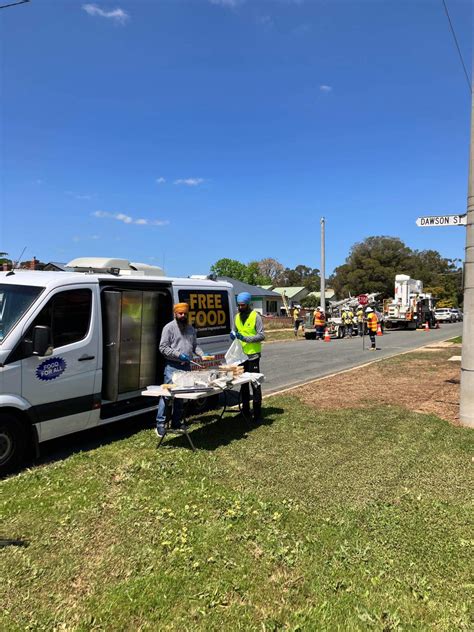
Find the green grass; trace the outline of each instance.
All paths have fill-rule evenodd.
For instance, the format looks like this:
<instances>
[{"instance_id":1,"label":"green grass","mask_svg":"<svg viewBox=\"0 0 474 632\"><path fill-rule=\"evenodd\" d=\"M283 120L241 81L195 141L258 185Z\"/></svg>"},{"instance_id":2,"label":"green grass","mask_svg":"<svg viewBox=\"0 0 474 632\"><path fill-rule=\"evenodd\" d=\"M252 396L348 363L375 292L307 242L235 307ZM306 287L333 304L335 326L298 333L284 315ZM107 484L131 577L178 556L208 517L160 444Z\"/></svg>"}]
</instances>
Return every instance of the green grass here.
<instances>
[{"instance_id":1,"label":"green grass","mask_svg":"<svg viewBox=\"0 0 474 632\"><path fill-rule=\"evenodd\" d=\"M457 344L462 344L462 336L457 336L457 337L451 339L448 341Z\"/></svg>"},{"instance_id":2,"label":"green grass","mask_svg":"<svg viewBox=\"0 0 474 632\"><path fill-rule=\"evenodd\" d=\"M300 329L297 339L294 335L294 330L292 329L290 330L271 330L265 332L265 342L288 340L304 340L304 336L302 334Z\"/></svg>"},{"instance_id":3,"label":"green grass","mask_svg":"<svg viewBox=\"0 0 474 632\"><path fill-rule=\"evenodd\" d=\"M168 439L159 451L151 429L46 466L33 468L1 483L1 537L24 538L30 545L0 549L0 630L357 630L472 630L469 609L472 596L468 562L472 553L472 431L451 426L437 418L392 407L323 413L302 404L296 397L276 397L266 401L265 423L247 432L238 419L209 422L192 430L198 453L192 453L179 438Z\"/></svg>"}]
</instances>

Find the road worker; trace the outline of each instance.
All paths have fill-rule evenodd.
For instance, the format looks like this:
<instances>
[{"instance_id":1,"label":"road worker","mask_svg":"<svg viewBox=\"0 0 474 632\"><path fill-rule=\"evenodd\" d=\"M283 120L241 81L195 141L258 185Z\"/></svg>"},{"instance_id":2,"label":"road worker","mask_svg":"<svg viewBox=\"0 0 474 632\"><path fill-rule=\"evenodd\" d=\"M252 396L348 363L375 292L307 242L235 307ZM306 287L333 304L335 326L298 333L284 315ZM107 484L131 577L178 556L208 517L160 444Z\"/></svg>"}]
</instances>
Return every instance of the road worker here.
<instances>
[{"instance_id":1,"label":"road worker","mask_svg":"<svg viewBox=\"0 0 474 632\"><path fill-rule=\"evenodd\" d=\"M314 316L314 325L316 329L316 339L322 340L324 336L324 330L326 322L325 315L321 308L322 307L317 307Z\"/></svg>"},{"instance_id":2,"label":"road worker","mask_svg":"<svg viewBox=\"0 0 474 632\"><path fill-rule=\"evenodd\" d=\"M366 313L367 325L370 338L371 342L371 350L376 350L376 345L375 338L377 331L378 318L374 311L371 307L367 307L365 311Z\"/></svg>"},{"instance_id":3,"label":"road worker","mask_svg":"<svg viewBox=\"0 0 474 632\"><path fill-rule=\"evenodd\" d=\"M359 306L356 313L357 325L358 331L358 335L362 337L364 334L364 310L362 306Z\"/></svg>"},{"instance_id":4,"label":"road worker","mask_svg":"<svg viewBox=\"0 0 474 632\"><path fill-rule=\"evenodd\" d=\"M260 373L260 362L262 342L265 338L264 328L262 318L256 311L251 308L251 295L247 292L242 292L237 295L238 314L235 317L235 331L231 332L230 336L233 341L235 338L240 339L244 353L248 356L248 360L243 363L245 372L256 373ZM253 402L253 422L261 422L262 393L260 384L252 382ZM242 414L249 419L250 417L250 394L249 383L241 385Z\"/></svg>"},{"instance_id":5,"label":"road worker","mask_svg":"<svg viewBox=\"0 0 474 632\"><path fill-rule=\"evenodd\" d=\"M303 321L302 321L300 309L296 306L295 305L292 314L294 326L294 334L296 338L298 333L299 328Z\"/></svg>"},{"instance_id":6,"label":"road worker","mask_svg":"<svg viewBox=\"0 0 474 632\"><path fill-rule=\"evenodd\" d=\"M354 315L353 311L349 308L346 312L346 335L350 338L352 338L353 332L353 325Z\"/></svg>"}]
</instances>

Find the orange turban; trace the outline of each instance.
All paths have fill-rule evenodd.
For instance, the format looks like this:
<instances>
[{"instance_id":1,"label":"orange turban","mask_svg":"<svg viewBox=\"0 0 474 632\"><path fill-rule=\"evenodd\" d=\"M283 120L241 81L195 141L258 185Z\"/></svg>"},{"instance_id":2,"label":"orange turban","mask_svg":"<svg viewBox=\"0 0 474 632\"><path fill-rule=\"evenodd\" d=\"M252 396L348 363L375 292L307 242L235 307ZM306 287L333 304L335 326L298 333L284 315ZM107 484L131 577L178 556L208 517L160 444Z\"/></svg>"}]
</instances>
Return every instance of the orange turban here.
<instances>
[{"instance_id":1,"label":"orange turban","mask_svg":"<svg viewBox=\"0 0 474 632\"><path fill-rule=\"evenodd\" d=\"M183 312L188 313L189 311L189 304L184 302L182 302L174 305L174 313L179 312Z\"/></svg>"}]
</instances>

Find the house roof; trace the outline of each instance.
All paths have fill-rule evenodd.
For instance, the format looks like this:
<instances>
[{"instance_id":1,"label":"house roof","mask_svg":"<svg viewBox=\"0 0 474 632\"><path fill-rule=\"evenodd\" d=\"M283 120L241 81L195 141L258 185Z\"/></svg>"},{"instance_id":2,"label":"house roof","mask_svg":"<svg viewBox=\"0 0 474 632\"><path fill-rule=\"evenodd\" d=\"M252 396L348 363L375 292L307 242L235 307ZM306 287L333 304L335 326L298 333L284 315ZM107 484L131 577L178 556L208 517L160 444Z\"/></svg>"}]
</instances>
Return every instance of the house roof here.
<instances>
[{"instance_id":1,"label":"house roof","mask_svg":"<svg viewBox=\"0 0 474 632\"><path fill-rule=\"evenodd\" d=\"M305 287L303 286L292 286L290 287L278 287L274 288L274 292L276 292L282 296L284 291L287 298L290 299L294 298L294 297L302 291L307 291Z\"/></svg>"},{"instance_id":2,"label":"house roof","mask_svg":"<svg viewBox=\"0 0 474 632\"><path fill-rule=\"evenodd\" d=\"M55 270L64 271L68 271L69 269L66 263L58 262L49 262L45 265L44 270L48 271Z\"/></svg>"},{"instance_id":3,"label":"house roof","mask_svg":"<svg viewBox=\"0 0 474 632\"><path fill-rule=\"evenodd\" d=\"M325 291L325 298L328 300L334 297L335 295L335 290L334 290L330 288L326 288ZM321 293L318 291L314 291L316 292L310 292L307 297L311 297L320 298Z\"/></svg>"},{"instance_id":4,"label":"house roof","mask_svg":"<svg viewBox=\"0 0 474 632\"><path fill-rule=\"evenodd\" d=\"M270 290L264 289L260 286L256 286L225 276L221 276L223 277L218 277L218 280L226 281L232 284L234 288L234 292L237 294L241 292L248 292L254 297L265 297L272 298L275 300L281 298L281 295L275 292Z\"/></svg>"}]
</instances>

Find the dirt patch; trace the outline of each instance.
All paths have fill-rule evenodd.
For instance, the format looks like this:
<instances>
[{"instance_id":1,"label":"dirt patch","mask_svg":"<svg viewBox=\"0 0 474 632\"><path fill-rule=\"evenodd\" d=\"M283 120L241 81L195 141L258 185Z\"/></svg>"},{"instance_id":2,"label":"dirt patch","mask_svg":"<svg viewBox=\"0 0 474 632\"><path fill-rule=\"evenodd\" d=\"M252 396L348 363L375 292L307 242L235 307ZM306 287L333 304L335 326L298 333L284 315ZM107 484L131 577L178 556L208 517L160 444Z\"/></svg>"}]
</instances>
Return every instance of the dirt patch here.
<instances>
[{"instance_id":1,"label":"dirt patch","mask_svg":"<svg viewBox=\"0 0 474 632\"><path fill-rule=\"evenodd\" d=\"M350 371L294 389L293 393L305 403L324 410L338 408L345 409L384 404L402 406L412 411L437 415L455 425L459 425L459 395L460 365L448 361L451 356L455 345L434 349L430 347L408 354L398 356L358 369Z\"/></svg>"}]
</instances>

